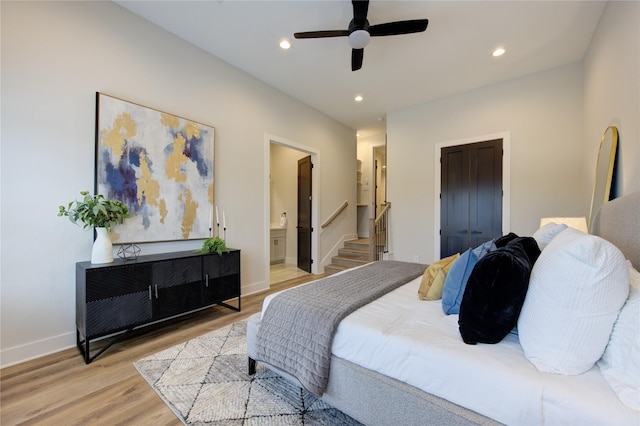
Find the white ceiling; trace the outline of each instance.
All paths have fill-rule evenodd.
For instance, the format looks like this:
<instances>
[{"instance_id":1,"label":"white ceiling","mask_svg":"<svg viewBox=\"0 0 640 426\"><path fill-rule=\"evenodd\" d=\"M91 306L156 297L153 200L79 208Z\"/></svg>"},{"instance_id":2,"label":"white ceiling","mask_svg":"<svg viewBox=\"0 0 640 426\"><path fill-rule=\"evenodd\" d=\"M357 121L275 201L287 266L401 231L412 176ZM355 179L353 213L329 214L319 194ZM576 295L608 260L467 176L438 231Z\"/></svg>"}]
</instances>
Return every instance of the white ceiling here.
<instances>
[{"instance_id":1,"label":"white ceiling","mask_svg":"<svg viewBox=\"0 0 640 426\"><path fill-rule=\"evenodd\" d=\"M428 18L430 23L424 33L372 38L365 50L362 70L351 72L351 51L346 37L305 40L294 40L293 32L338 29L346 29L352 17L352 6L350 1L254 1L232 0L200 1L126 1L115 1L123 7L356 130L364 137L383 131L387 112L506 80L580 61L584 55L606 3L595 1L371 1L368 16L371 25L399 20ZM498 46L506 47L507 53L498 59L490 53ZM277 45L285 37L293 44L289 50L283 50ZM353 101L357 93L365 98L360 104Z\"/></svg>"}]
</instances>

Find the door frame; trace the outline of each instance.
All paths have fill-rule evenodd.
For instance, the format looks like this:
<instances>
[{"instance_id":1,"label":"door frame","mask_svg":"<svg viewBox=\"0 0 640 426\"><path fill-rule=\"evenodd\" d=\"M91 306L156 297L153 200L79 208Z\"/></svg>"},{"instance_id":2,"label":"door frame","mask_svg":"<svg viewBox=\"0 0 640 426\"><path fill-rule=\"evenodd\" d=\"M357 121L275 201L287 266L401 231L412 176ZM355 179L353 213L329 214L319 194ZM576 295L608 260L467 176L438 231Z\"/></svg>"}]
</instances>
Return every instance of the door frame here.
<instances>
[{"instance_id":1,"label":"door frame","mask_svg":"<svg viewBox=\"0 0 640 426\"><path fill-rule=\"evenodd\" d=\"M440 221L441 217L440 213L441 205L440 193L441 189L441 149L446 147L471 144L496 139L502 139L503 143L502 170L502 184L503 188L502 209L502 233L505 234L509 232L511 228L510 205L510 139L511 135L509 131L477 136L437 143L435 144L434 167L435 172L434 181L434 250L435 260L440 259Z\"/></svg>"},{"instance_id":2,"label":"door frame","mask_svg":"<svg viewBox=\"0 0 640 426\"><path fill-rule=\"evenodd\" d=\"M318 198L320 183L319 179L320 167L320 152L314 148L276 135L264 133L264 170L265 172L263 181L264 187L264 233L263 237L265 258L264 258L266 282L270 282L270 229L271 222L270 213L270 177L271 171L270 166L271 162L270 149L271 144L278 144L311 155L311 160L313 165L312 172L312 201L311 210L312 218L311 223L313 231L311 237L311 274L318 274L318 231L319 227L318 220Z\"/></svg>"},{"instance_id":3,"label":"door frame","mask_svg":"<svg viewBox=\"0 0 640 426\"><path fill-rule=\"evenodd\" d=\"M385 143L380 144L376 145L372 145L372 162L371 166L372 170L372 178L371 182L373 183L372 189L373 187L370 203L373 207L373 210L369 217L375 219L377 216L377 199L377 192L378 194L377 186L380 182L379 183L377 178L376 157L376 150L384 149L384 154L385 162L384 166L381 165L380 167L386 167L387 163L387 145L385 139ZM384 196L384 201L387 202L387 180L386 171L385 169Z\"/></svg>"}]
</instances>

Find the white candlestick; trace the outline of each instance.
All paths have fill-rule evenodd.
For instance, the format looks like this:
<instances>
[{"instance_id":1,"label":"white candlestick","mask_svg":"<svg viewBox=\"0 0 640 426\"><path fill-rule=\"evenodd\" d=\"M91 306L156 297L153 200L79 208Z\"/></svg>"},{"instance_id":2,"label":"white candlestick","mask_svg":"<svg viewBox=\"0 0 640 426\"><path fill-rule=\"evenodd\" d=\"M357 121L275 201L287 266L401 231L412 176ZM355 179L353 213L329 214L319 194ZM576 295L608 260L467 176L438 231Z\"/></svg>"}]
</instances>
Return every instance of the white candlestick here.
<instances>
[{"instance_id":1,"label":"white candlestick","mask_svg":"<svg viewBox=\"0 0 640 426\"><path fill-rule=\"evenodd\" d=\"M213 213L211 209L210 208L209 217L209 237L213 237Z\"/></svg>"},{"instance_id":2,"label":"white candlestick","mask_svg":"<svg viewBox=\"0 0 640 426\"><path fill-rule=\"evenodd\" d=\"M218 226L220 222L219 221L218 207L216 206L216 223Z\"/></svg>"},{"instance_id":3,"label":"white candlestick","mask_svg":"<svg viewBox=\"0 0 640 426\"><path fill-rule=\"evenodd\" d=\"M223 215L222 213L223 219L223 228L226 229L226 222L225 213L223 209Z\"/></svg>"}]
</instances>

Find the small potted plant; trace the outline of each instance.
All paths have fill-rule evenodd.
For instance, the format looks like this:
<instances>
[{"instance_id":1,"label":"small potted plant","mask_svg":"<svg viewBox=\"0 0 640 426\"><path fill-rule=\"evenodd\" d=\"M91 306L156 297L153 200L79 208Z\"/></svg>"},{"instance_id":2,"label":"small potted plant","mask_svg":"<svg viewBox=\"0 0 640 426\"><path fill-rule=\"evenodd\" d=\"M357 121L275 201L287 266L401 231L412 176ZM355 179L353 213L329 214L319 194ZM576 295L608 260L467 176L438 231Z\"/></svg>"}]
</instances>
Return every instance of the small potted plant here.
<instances>
[{"instance_id":1,"label":"small potted plant","mask_svg":"<svg viewBox=\"0 0 640 426\"><path fill-rule=\"evenodd\" d=\"M221 256L223 253L228 252L226 245L225 240L217 236L216 237L210 238L204 241L200 252L204 254L216 253Z\"/></svg>"},{"instance_id":2,"label":"small potted plant","mask_svg":"<svg viewBox=\"0 0 640 426\"><path fill-rule=\"evenodd\" d=\"M80 193L84 198L80 201L77 200L69 202L67 206L59 206L58 216L67 216L71 222L78 225L82 224L84 229L95 227L97 236L93 246L91 261L93 263L111 263L113 260L112 244L108 234L112 224L122 224L126 218L130 217L127 206L120 201L106 200L102 194L92 195L87 191L81 191Z\"/></svg>"}]
</instances>

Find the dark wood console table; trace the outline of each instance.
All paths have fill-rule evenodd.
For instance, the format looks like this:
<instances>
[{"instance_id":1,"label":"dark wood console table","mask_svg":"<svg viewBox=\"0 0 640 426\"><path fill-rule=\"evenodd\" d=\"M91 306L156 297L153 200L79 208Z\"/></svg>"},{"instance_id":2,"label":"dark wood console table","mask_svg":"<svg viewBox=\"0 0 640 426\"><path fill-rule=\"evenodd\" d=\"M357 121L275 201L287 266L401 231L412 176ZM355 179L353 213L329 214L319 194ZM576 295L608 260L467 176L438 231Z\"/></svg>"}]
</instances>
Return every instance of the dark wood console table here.
<instances>
[{"instance_id":1,"label":"dark wood console table","mask_svg":"<svg viewBox=\"0 0 640 426\"><path fill-rule=\"evenodd\" d=\"M88 262L76 263L76 315L77 345L87 365L129 332L144 325L179 316L217 304L239 311L241 290L240 271L240 250L231 249L221 256L217 254L202 254L192 251L178 252L141 256L135 261L118 259L108 264L92 264ZM90 354L90 342L112 334L111 341L94 355ZM237 306L226 303L237 298Z\"/></svg>"}]
</instances>

